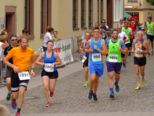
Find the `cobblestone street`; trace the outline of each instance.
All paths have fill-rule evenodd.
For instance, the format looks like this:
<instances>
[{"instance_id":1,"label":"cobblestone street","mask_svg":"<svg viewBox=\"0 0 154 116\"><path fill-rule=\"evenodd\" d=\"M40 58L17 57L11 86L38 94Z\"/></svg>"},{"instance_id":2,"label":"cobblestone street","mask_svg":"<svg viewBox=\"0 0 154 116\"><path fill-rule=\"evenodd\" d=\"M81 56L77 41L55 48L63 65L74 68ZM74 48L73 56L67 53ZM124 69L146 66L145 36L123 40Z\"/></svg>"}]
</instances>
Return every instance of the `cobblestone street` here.
<instances>
[{"instance_id":1,"label":"cobblestone street","mask_svg":"<svg viewBox=\"0 0 154 116\"><path fill-rule=\"evenodd\" d=\"M38 86L29 90L26 95L26 100L22 112L25 116L29 116L29 114L38 114L43 116L45 114L58 113L63 114L72 113L75 115L74 113L94 113L115 112L149 112L153 113L154 111L154 83L153 74L154 64L153 66L154 60L154 56L150 56L147 61L146 72L146 79L147 81L146 86L139 91L135 91L135 75L133 63L133 58L131 57L128 58L127 65L126 69L122 68L122 72L120 84L121 90L119 94L116 94L116 96L115 100L111 100L109 97L108 93L107 80L107 74L106 69L105 67L105 72L103 78L102 78L99 86L98 95L98 100L97 102L89 101L87 97L88 93L88 89L86 89L82 87L83 77L83 71L81 70L77 71L70 75L59 79L57 83L55 95L52 101L52 106L49 108L45 108L44 103L44 98L43 89L41 85ZM3 99L2 103L10 108L10 103L4 100ZM35 83L34 79L31 84L35 84ZM10 110L13 114L15 111ZM81 65L78 61L78 65L80 66ZM69 71L71 70L67 70L65 71ZM66 68L68 67L63 67ZM73 67L76 68L78 67Z\"/></svg>"}]
</instances>

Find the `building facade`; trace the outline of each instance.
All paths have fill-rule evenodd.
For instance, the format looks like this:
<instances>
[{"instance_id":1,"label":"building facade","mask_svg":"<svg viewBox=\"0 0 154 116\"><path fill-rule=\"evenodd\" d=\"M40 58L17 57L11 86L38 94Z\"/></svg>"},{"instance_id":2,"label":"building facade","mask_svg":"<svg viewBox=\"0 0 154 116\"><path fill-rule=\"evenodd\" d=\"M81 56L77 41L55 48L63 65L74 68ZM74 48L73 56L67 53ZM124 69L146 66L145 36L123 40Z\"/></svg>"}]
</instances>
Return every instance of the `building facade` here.
<instances>
[{"instance_id":1,"label":"building facade","mask_svg":"<svg viewBox=\"0 0 154 116\"><path fill-rule=\"evenodd\" d=\"M125 0L124 3L125 4L124 7L124 12L125 12L131 15L135 15L138 16L139 22L140 24L141 22L141 24L145 22L148 16L152 16L154 20L154 6L150 5L147 1L148 0Z\"/></svg>"},{"instance_id":2,"label":"building facade","mask_svg":"<svg viewBox=\"0 0 154 116\"><path fill-rule=\"evenodd\" d=\"M123 0L14 0L0 0L0 29L6 28L5 29L11 34L15 34L20 35L22 30L22 29L26 28L29 32L31 36L30 41L30 46L31 46L36 49L41 46L42 39L42 35L45 31L47 26L51 26L55 28L54 29L58 31L58 32L62 38L73 38L74 42L78 42L76 38L80 36L83 32L84 31L92 29L96 22L101 22L102 19L106 19L109 26L112 27L118 22L123 13Z\"/></svg>"}]
</instances>

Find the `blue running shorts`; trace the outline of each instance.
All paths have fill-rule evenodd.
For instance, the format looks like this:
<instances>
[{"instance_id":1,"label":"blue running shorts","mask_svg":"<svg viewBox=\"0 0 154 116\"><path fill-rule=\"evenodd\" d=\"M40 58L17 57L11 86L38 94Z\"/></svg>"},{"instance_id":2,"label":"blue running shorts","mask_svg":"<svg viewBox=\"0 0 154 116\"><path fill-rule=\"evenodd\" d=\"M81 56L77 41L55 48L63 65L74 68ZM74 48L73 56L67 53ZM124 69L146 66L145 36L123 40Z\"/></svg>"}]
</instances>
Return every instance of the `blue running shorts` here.
<instances>
[{"instance_id":1,"label":"blue running shorts","mask_svg":"<svg viewBox=\"0 0 154 116\"><path fill-rule=\"evenodd\" d=\"M95 64L89 63L89 65L88 65L90 76L92 74L96 74L96 76L101 77L102 77L102 76L104 72L104 67L103 63L101 64Z\"/></svg>"}]
</instances>

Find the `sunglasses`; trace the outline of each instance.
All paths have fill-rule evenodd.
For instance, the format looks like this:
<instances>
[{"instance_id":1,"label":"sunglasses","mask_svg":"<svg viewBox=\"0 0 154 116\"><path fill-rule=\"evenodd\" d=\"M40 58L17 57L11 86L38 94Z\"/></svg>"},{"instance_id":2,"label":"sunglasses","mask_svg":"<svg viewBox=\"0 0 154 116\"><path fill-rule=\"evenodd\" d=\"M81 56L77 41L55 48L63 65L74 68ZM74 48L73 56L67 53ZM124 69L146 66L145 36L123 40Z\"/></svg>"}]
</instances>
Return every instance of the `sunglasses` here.
<instances>
[{"instance_id":1,"label":"sunglasses","mask_svg":"<svg viewBox=\"0 0 154 116\"><path fill-rule=\"evenodd\" d=\"M16 39L11 39L11 41L14 41L18 39Z\"/></svg>"}]
</instances>

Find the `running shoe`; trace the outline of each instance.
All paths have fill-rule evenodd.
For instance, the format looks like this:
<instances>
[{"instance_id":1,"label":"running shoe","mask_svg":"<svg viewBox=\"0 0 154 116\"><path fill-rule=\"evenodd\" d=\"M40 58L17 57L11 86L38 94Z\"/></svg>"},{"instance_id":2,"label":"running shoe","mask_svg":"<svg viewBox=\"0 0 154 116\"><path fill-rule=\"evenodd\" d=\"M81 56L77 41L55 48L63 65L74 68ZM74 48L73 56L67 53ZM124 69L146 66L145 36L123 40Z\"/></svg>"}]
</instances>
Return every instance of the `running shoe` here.
<instances>
[{"instance_id":1,"label":"running shoe","mask_svg":"<svg viewBox=\"0 0 154 116\"><path fill-rule=\"evenodd\" d=\"M114 97L114 93L110 93L110 98L113 99Z\"/></svg>"},{"instance_id":2,"label":"running shoe","mask_svg":"<svg viewBox=\"0 0 154 116\"><path fill-rule=\"evenodd\" d=\"M140 84L137 84L136 88L134 89L136 90L140 90L141 89Z\"/></svg>"},{"instance_id":3,"label":"running shoe","mask_svg":"<svg viewBox=\"0 0 154 116\"><path fill-rule=\"evenodd\" d=\"M118 83L115 83L115 91L118 93L120 91L120 87L119 87Z\"/></svg>"},{"instance_id":4,"label":"running shoe","mask_svg":"<svg viewBox=\"0 0 154 116\"><path fill-rule=\"evenodd\" d=\"M145 86L146 82L146 80L142 80L141 84L143 88Z\"/></svg>"},{"instance_id":5,"label":"running shoe","mask_svg":"<svg viewBox=\"0 0 154 116\"><path fill-rule=\"evenodd\" d=\"M6 100L9 101L11 97L11 93L9 91L6 97Z\"/></svg>"},{"instance_id":6,"label":"running shoe","mask_svg":"<svg viewBox=\"0 0 154 116\"><path fill-rule=\"evenodd\" d=\"M51 102L47 102L45 105L45 107L50 107L51 106Z\"/></svg>"},{"instance_id":7,"label":"running shoe","mask_svg":"<svg viewBox=\"0 0 154 116\"><path fill-rule=\"evenodd\" d=\"M83 83L83 87L87 88L88 86L88 81L86 81Z\"/></svg>"},{"instance_id":8,"label":"running shoe","mask_svg":"<svg viewBox=\"0 0 154 116\"><path fill-rule=\"evenodd\" d=\"M109 97L112 99L115 97L114 94L115 93L110 93Z\"/></svg>"},{"instance_id":9,"label":"running shoe","mask_svg":"<svg viewBox=\"0 0 154 116\"><path fill-rule=\"evenodd\" d=\"M97 97L96 93L93 93L93 100L96 101L98 100Z\"/></svg>"},{"instance_id":10,"label":"running shoe","mask_svg":"<svg viewBox=\"0 0 154 116\"><path fill-rule=\"evenodd\" d=\"M17 111L16 116L20 116L20 112L18 112Z\"/></svg>"},{"instance_id":11,"label":"running shoe","mask_svg":"<svg viewBox=\"0 0 154 116\"><path fill-rule=\"evenodd\" d=\"M16 100L12 100L11 103L12 109L14 109L15 110L17 106L16 104Z\"/></svg>"},{"instance_id":12,"label":"running shoe","mask_svg":"<svg viewBox=\"0 0 154 116\"><path fill-rule=\"evenodd\" d=\"M93 95L93 91L91 89L88 96L89 101L90 100L91 100Z\"/></svg>"},{"instance_id":13,"label":"running shoe","mask_svg":"<svg viewBox=\"0 0 154 116\"><path fill-rule=\"evenodd\" d=\"M109 96L110 98L114 98L114 92L113 88L110 88L109 91L110 95Z\"/></svg>"}]
</instances>

